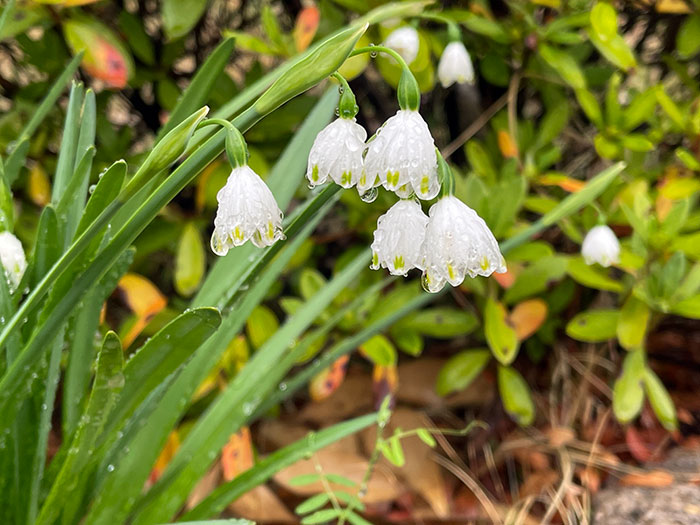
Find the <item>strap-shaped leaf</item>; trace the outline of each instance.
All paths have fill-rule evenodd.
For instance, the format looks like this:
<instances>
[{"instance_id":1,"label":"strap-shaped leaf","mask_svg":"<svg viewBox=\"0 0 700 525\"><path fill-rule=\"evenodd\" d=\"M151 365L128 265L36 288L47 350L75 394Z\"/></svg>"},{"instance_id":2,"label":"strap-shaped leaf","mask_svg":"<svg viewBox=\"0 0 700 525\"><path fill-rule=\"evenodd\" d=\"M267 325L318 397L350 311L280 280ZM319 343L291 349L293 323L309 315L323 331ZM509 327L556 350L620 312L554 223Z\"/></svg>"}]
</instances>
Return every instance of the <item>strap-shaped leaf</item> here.
<instances>
[{"instance_id":1,"label":"strap-shaped leaf","mask_svg":"<svg viewBox=\"0 0 700 525\"><path fill-rule=\"evenodd\" d=\"M105 337L98 358L95 380L86 411L79 424L71 442L69 452L47 498L44 503L36 524L52 524L60 514L64 504L77 498L75 492L78 487L87 481L85 476L81 476L84 467L91 459L97 438L118 398L119 393L125 385L125 377L123 373L123 354L120 340L114 332L108 332Z\"/></svg>"}]
</instances>

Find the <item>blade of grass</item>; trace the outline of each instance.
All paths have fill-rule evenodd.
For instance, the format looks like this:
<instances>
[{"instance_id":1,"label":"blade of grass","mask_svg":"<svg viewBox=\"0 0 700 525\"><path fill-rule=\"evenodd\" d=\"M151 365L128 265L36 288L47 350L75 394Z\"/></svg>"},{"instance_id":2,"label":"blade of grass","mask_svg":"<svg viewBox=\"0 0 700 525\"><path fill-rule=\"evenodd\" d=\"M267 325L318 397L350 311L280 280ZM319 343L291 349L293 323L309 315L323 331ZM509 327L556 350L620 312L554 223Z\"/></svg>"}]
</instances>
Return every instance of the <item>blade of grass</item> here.
<instances>
[{"instance_id":1,"label":"blade of grass","mask_svg":"<svg viewBox=\"0 0 700 525\"><path fill-rule=\"evenodd\" d=\"M76 83L74 82L71 87L69 101L62 136L60 150L53 183L52 199L52 203L56 204L60 201L73 174L76 161L76 152L81 120L81 110L83 102L84 90L82 83Z\"/></svg>"},{"instance_id":2,"label":"blade of grass","mask_svg":"<svg viewBox=\"0 0 700 525\"><path fill-rule=\"evenodd\" d=\"M194 508L183 515L181 520L202 519L219 514L229 504L255 487L265 482L280 470L337 441L347 436L363 430L377 421L376 414L369 414L330 427L317 432L312 432L304 438L273 453L257 463L255 466L239 475L232 481L220 485L208 496Z\"/></svg>"},{"instance_id":3,"label":"blade of grass","mask_svg":"<svg viewBox=\"0 0 700 525\"><path fill-rule=\"evenodd\" d=\"M84 400L87 393L91 375L91 366L94 360L95 346L95 335L99 326L99 320L102 306L117 285L119 280L126 272L133 261L134 249L123 252L110 271L88 293L83 302L83 307L79 308L70 323L73 334L63 383L62 400L63 413L62 422L64 436L72 436L77 426L80 415L83 411Z\"/></svg>"},{"instance_id":4,"label":"blade of grass","mask_svg":"<svg viewBox=\"0 0 700 525\"><path fill-rule=\"evenodd\" d=\"M112 408L117 401L120 392L124 384L123 365L123 354L120 340L116 333L110 331L106 334L100 351L98 355L95 382L91 392L87 407L74 436L70 441L70 449L50 492L44 502L38 519L29 523L44 524L51 524L59 517L64 506L71 508L74 514L77 497L83 490L75 490L88 480L80 474L83 468L94 452L95 441L107 419Z\"/></svg>"}]
</instances>

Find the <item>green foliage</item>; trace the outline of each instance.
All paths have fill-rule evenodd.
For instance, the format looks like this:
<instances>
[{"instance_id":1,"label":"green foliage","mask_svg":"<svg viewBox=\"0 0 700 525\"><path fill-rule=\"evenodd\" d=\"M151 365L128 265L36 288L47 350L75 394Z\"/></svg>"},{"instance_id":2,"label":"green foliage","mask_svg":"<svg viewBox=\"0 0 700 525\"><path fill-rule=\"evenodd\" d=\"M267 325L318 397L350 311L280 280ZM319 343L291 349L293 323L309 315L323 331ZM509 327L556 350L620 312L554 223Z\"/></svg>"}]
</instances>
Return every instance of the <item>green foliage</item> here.
<instances>
[{"instance_id":1,"label":"green foliage","mask_svg":"<svg viewBox=\"0 0 700 525\"><path fill-rule=\"evenodd\" d=\"M698 82L694 75L700 45L698 12L677 16L678 32L651 62L642 45L629 45L615 4L607 2L509 2L492 13L488 2L458 3L446 11L425 2L338 2L347 12L323 1L319 26L304 29L275 1L258 12L259 30L212 26L218 8L203 0L144 3L145 18L113 2L61 7L10 1L1 9L0 33L17 76L2 80L10 105L0 120L0 230L14 233L23 244L29 265L16 291L0 278L0 490L7 502L0 511L2 523L162 523L175 519L231 434L255 421L306 386L315 375L356 350L374 366L390 368L441 345L451 354L437 377L436 391L443 396L469 387L481 373L495 374L503 408L521 426L536 422L536 394L528 383L533 347L547 352L561 336L573 344L618 344L624 359L613 387L613 410L620 423L633 423L647 400L664 429L679 427L673 400L646 355L647 337L665 315L700 318L700 182ZM358 105L380 101L359 119L371 122L398 109L390 88L398 86L401 69L389 58L348 57L354 48L384 41L390 32L381 22L398 19L418 26L419 52L409 65L424 95L421 110L445 156L453 154L456 194L483 218L500 242L509 273L500 277L468 279L450 294L425 295L415 279L407 282L370 272L368 246L378 217L397 199L383 191L373 205L334 185L310 192L302 181L312 143L332 118L338 101L337 88L313 89L340 68L349 79L375 68L364 80L373 89ZM209 114L233 123L249 140L250 159L285 212L285 240L261 250L245 244L215 261L207 248L216 194L231 171L223 155L226 133L199 125ZM286 466L343 437L377 423L375 454L401 467L406 459L401 440L412 435L435 447L434 429L397 430L383 435L390 416L387 400L379 412L323 429L258 461L250 470L220 486L180 518L199 521L219 515L229 503ZM454 25L459 29L480 77L477 85L448 89L479 91L491 107L460 140L445 125L451 94L436 85L437 65ZM294 480L301 485L323 480L343 488L312 496L295 508L304 523L365 523L358 484L329 472ZM620 258L610 267L591 265L577 252L586 234L597 222L608 222L621 239ZM180 447L158 478L145 488L170 433L186 427ZM126 273L143 275L153 287L130 293L122 282ZM51 431L62 433L62 445L47 464L47 444ZM529 300L539 305L542 319L532 319Z\"/></svg>"}]
</instances>

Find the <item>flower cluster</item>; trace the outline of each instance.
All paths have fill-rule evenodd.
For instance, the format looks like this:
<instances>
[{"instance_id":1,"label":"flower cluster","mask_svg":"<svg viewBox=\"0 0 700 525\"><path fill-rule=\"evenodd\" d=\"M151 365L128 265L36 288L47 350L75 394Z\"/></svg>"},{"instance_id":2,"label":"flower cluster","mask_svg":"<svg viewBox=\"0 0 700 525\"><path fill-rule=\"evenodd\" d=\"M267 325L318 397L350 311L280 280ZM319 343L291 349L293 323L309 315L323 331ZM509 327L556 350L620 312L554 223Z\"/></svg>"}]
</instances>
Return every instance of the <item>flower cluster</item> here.
<instances>
[{"instance_id":1,"label":"flower cluster","mask_svg":"<svg viewBox=\"0 0 700 525\"><path fill-rule=\"evenodd\" d=\"M363 49L388 53L403 68L398 88L399 110L383 124L368 141L366 130L354 119L358 111L354 95L344 78L337 73L333 75L341 84L338 117L318 134L309 153L306 176L311 187L331 181L346 189L356 187L361 196L374 195L380 185L401 199L379 218L372 246L372 269L387 268L391 274L405 276L412 269L422 270L424 289L437 293L447 282L456 287L468 276L472 277L507 271L497 242L487 225L474 211L452 194L452 173L438 152L427 124L419 112L420 89L407 64L415 60L419 49L419 35L412 27L403 27L390 34L383 45ZM241 245L250 239L257 247L268 246L282 238L282 215L269 188L247 164L247 152L243 138L229 123L209 119L211 123L219 123L229 129L226 151L234 168L226 184L217 194L218 208L211 242L212 250L219 255L225 255L231 247ZM447 45L439 66L439 76L443 86L473 81L474 72L469 56L461 41ZM426 216L419 200L434 200L442 192Z\"/></svg>"}]
</instances>

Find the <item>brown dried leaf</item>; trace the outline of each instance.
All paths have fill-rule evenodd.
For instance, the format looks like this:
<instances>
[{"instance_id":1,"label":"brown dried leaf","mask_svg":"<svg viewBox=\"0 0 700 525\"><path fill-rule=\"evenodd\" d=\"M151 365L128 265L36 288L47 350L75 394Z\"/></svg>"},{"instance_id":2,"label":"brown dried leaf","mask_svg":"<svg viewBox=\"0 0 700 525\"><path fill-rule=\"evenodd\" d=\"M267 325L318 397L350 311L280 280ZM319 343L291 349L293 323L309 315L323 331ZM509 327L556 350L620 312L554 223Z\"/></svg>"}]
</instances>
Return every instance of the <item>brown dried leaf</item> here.
<instances>
[{"instance_id":1,"label":"brown dried leaf","mask_svg":"<svg viewBox=\"0 0 700 525\"><path fill-rule=\"evenodd\" d=\"M674 481L674 476L669 472L661 470L656 470L643 473L629 474L620 479L620 484L627 486L656 487L663 487L671 485Z\"/></svg>"}]
</instances>

